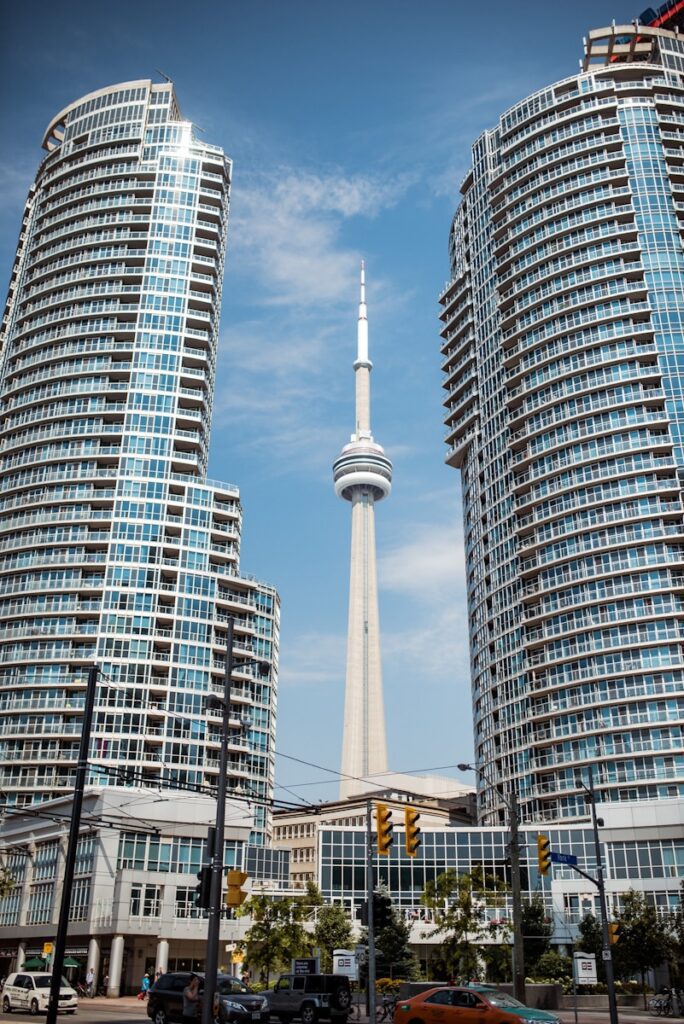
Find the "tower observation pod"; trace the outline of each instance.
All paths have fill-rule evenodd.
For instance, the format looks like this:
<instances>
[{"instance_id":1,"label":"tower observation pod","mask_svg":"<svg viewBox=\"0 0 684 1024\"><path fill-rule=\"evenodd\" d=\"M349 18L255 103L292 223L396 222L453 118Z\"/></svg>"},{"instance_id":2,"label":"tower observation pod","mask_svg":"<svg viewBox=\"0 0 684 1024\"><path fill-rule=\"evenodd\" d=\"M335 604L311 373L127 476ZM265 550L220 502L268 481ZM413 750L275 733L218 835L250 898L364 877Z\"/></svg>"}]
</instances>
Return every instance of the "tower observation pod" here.
<instances>
[{"instance_id":1,"label":"tower observation pod","mask_svg":"<svg viewBox=\"0 0 684 1024\"><path fill-rule=\"evenodd\" d=\"M352 520L347 654L340 796L344 798L360 790L358 780L387 771L387 760L381 665L375 539L375 502L388 496L391 490L392 466L383 449L373 438L370 426L370 376L372 365L368 353L368 325L365 292L365 270L362 262L361 270L357 344L357 356L354 362L356 429L333 464L333 477L336 494L352 504Z\"/></svg>"}]
</instances>

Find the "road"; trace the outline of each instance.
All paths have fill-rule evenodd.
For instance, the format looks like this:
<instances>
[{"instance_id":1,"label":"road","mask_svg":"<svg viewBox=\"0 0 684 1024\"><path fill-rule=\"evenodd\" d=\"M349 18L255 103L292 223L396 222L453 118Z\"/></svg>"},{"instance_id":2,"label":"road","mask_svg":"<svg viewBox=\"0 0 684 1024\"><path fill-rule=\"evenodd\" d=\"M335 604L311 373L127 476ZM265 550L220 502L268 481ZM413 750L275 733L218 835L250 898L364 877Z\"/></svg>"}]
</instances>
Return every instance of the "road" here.
<instances>
[{"instance_id":1,"label":"road","mask_svg":"<svg viewBox=\"0 0 684 1024\"><path fill-rule=\"evenodd\" d=\"M144 1005L135 999L130 997L115 1000L97 999L80 1001L76 1015L60 1015L60 1024L67 1024L70 1020L82 1024L150 1024ZM655 1019L645 1011L633 1008L619 1008L618 1012L620 1024L646 1024L646 1020ZM582 1009L578 1015L578 1024L609 1024L609 1015L607 1011ZM0 1012L0 1024L17 1024L21 1021L27 1024L34 1019L28 1014L7 1014ZM572 1010L563 1009L557 1013L564 1024L574 1024L574 1014ZM368 1022L363 1014L360 1018L352 1018L351 1024ZM678 1018L669 1018L674 1023Z\"/></svg>"}]
</instances>

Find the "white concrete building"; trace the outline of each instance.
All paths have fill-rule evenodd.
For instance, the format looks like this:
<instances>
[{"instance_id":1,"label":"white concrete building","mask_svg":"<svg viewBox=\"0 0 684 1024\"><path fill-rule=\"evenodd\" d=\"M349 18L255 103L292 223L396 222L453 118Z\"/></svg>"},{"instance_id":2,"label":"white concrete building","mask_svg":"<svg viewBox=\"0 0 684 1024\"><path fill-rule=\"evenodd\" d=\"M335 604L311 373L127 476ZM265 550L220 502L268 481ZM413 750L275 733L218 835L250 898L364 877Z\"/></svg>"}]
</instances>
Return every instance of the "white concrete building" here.
<instances>
[{"instance_id":1,"label":"white concrete building","mask_svg":"<svg viewBox=\"0 0 684 1024\"><path fill-rule=\"evenodd\" d=\"M197 873L205 858L207 828L215 819L215 799L195 794L170 794L116 787L86 790L83 811L83 828L78 844L66 953L81 962L81 978L91 966L100 985L107 976L109 996L137 992L144 971L203 969L206 952L207 921L194 906ZM42 953L44 943L54 941L61 897L61 882L71 807L70 797L45 802L40 809L8 811L2 827L3 861L17 880L12 893L0 901L0 976L21 968L25 959ZM288 854L247 844L255 822L247 800L228 802L225 841L225 864L250 872L250 884L281 889L287 884ZM245 933L245 919L222 921L218 964L230 969L234 943Z\"/></svg>"}]
</instances>

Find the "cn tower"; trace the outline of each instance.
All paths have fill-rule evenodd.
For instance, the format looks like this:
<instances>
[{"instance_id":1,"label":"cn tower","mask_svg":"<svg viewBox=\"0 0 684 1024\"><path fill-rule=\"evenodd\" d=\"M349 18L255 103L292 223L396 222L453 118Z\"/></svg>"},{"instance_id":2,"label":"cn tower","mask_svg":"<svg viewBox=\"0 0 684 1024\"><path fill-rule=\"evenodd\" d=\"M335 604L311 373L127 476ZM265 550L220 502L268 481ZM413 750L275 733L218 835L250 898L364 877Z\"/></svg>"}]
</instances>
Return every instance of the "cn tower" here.
<instances>
[{"instance_id":1,"label":"cn tower","mask_svg":"<svg viewBox=\"0 0 684 1024\"><path fill-rule=\"evenodd\" d=\"M333 464L333 476L336 495L352 503L352 519L347 656L340 795L343 799L359 791L358 779L387 772L387 758L381 668L375 537L375 503L389 495L391 489L392 465L381 446L374 441L370 425L370 377L372 366L368 352L368 325L365 292L365 269L362 261L361 270L356 359L354 363L355 381L356 430Z\"/></svg>"}]
</instances>

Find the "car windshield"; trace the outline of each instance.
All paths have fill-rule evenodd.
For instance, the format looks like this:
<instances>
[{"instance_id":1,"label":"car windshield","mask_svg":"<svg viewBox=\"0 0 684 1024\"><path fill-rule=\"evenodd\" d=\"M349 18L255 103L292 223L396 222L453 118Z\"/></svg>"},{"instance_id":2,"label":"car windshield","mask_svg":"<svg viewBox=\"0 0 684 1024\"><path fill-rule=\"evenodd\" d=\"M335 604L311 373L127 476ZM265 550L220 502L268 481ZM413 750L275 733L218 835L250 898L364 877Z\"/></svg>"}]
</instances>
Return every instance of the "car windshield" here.
<instances>
[{"instance_id":1,"label":"car windshield","mask_svg":"<svg viewBox=\"0 0 684 1024\"><path fill-rule=\"evenodd\" d=\"M247 993L250 991L247 986L242 983L239 979L226 979L218 982L218 990L221 995L234 994L242 994Z\"/></svg>"},{"instance_id":2,"label":"car windshield","mask_svg":"<svg viewBox=\"0 0 684 1024\"><path fill-rule=\"evenodd\" d=\"M51 976L36 976L34 978L35 988L49 988L51 983ZM69 987L68 981L63 977L61 979L61 986Z\"/></svg>"},{"instance_id":3,"label":"car windshield","mask_svg":"<svg viewBox=\"0 0 684 1024\"><path fill-rule=\"evenodd\" d=\"M514 998L506 993L499 991L495 991L491 992L483 992L482 994L493 1006L500 1007L524 1007L524 1004Z\"/></svg>"}]
</instances>

